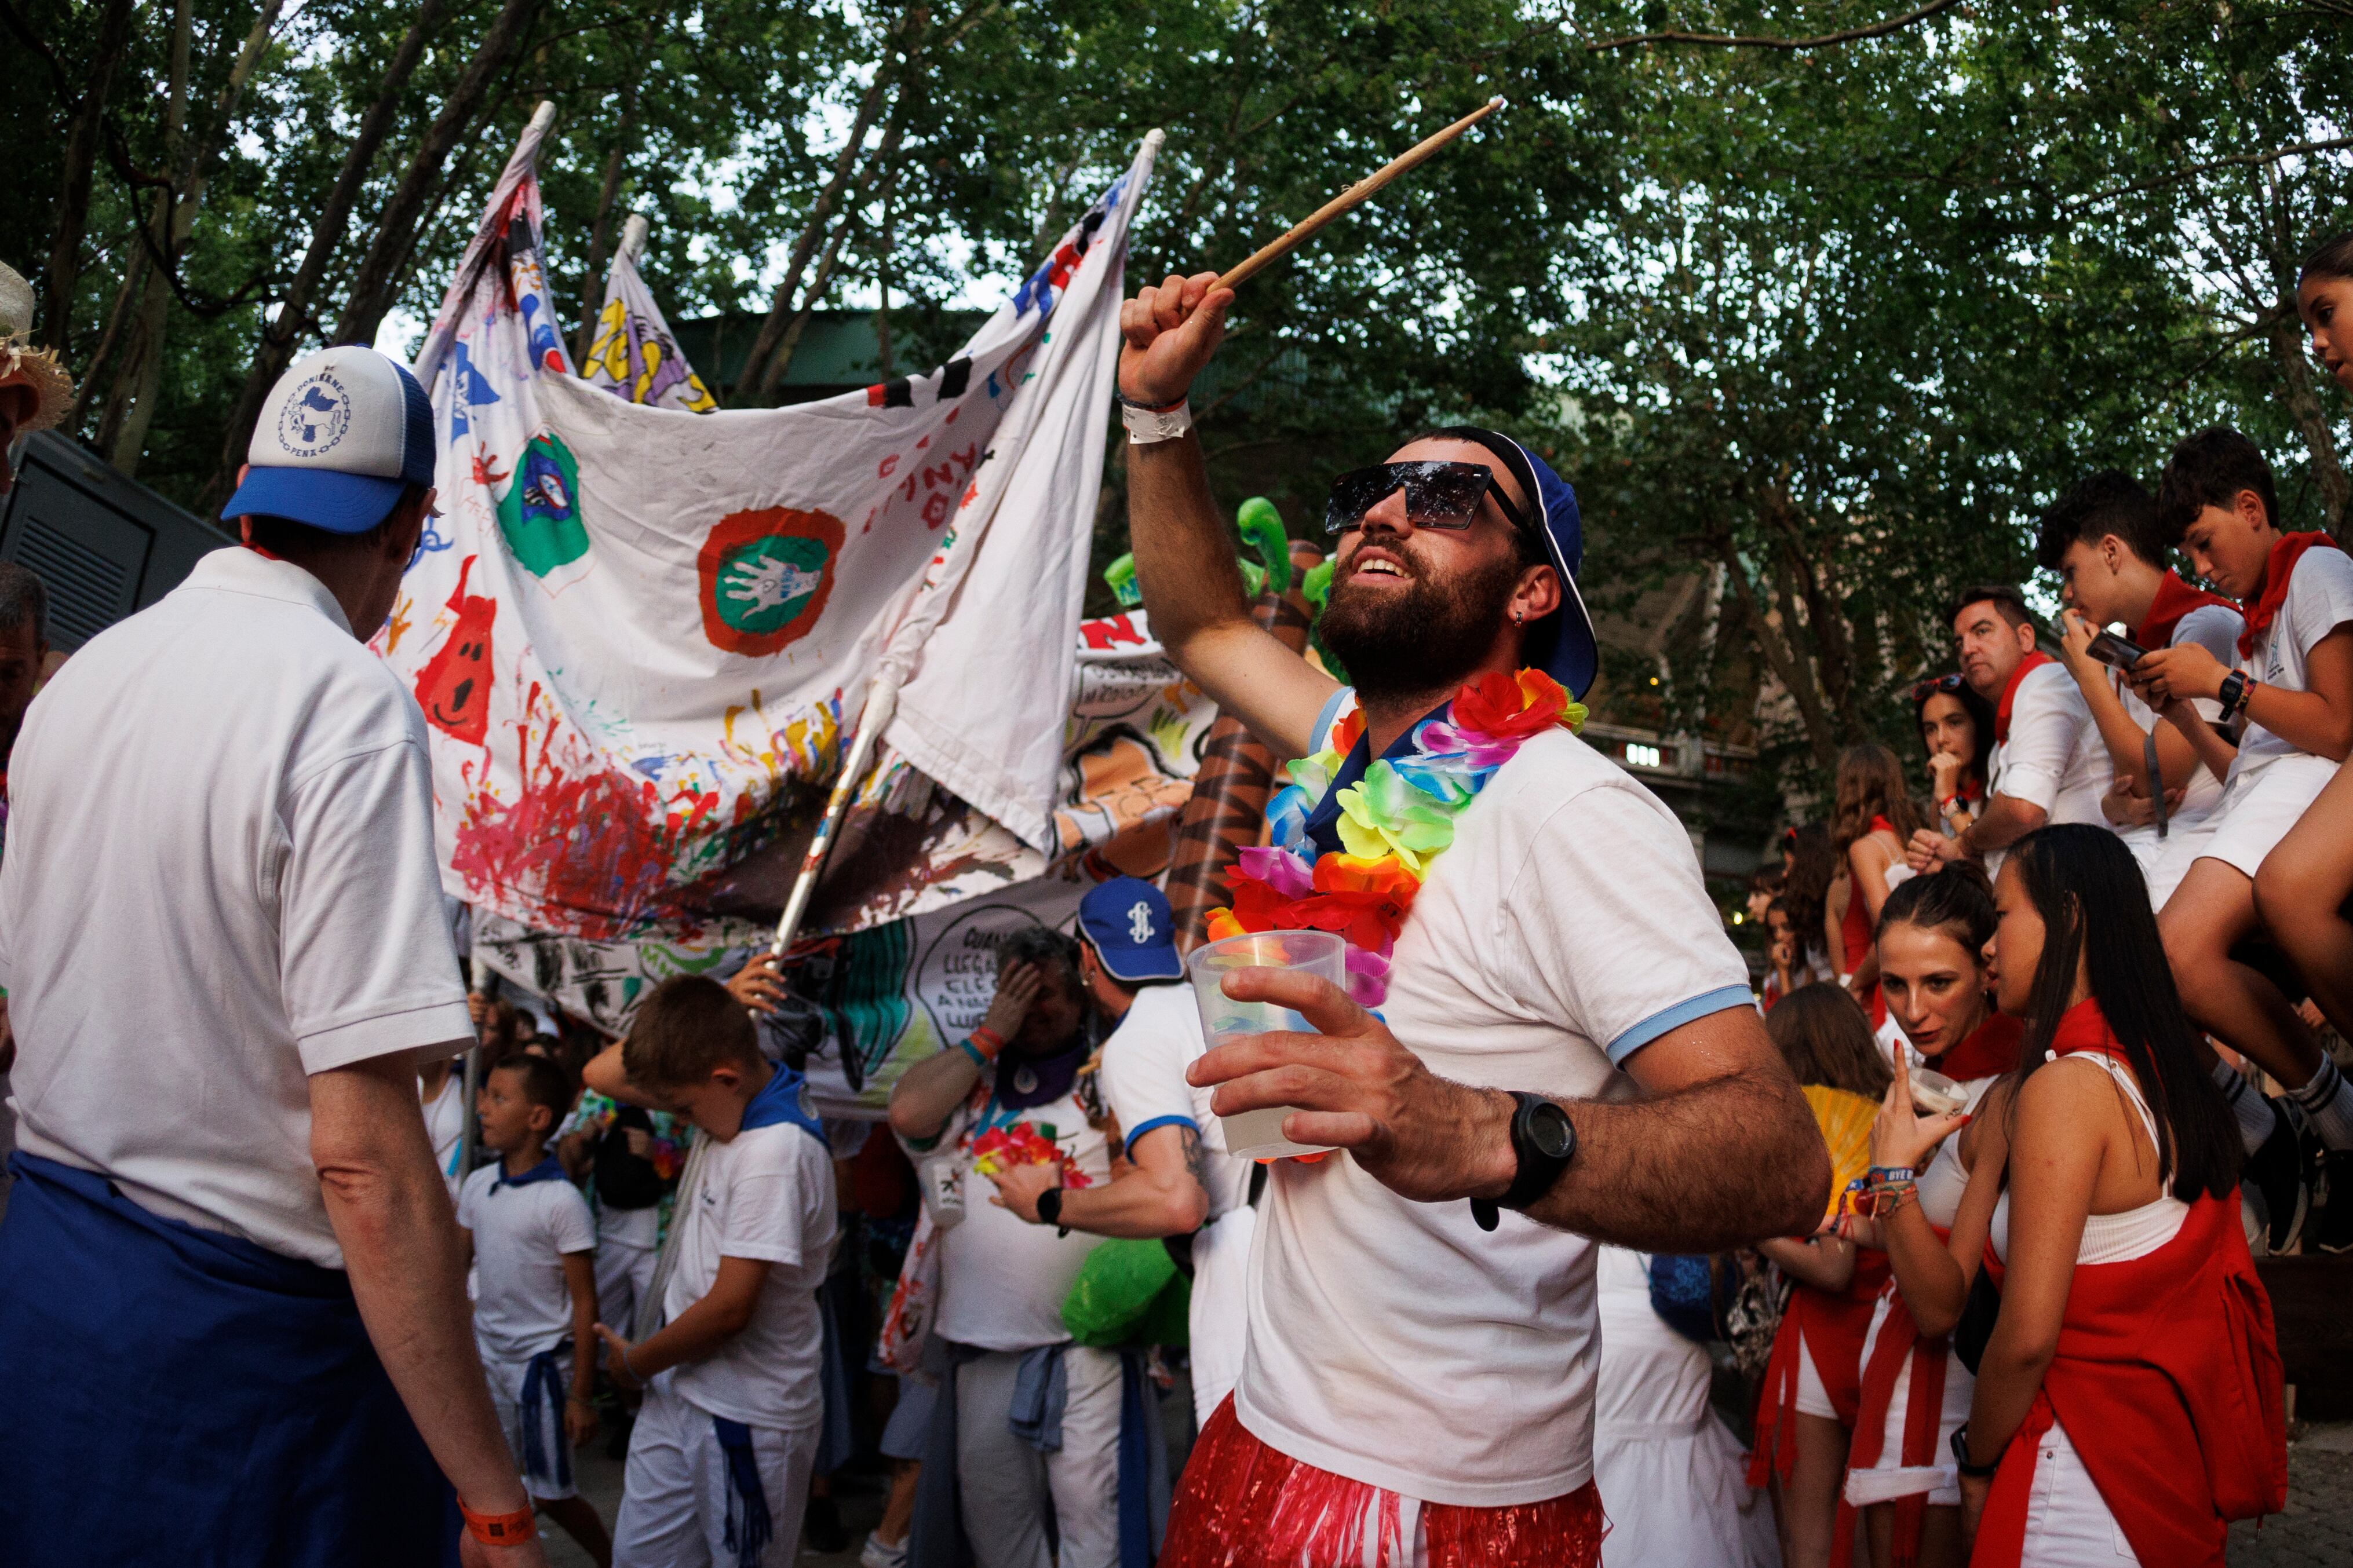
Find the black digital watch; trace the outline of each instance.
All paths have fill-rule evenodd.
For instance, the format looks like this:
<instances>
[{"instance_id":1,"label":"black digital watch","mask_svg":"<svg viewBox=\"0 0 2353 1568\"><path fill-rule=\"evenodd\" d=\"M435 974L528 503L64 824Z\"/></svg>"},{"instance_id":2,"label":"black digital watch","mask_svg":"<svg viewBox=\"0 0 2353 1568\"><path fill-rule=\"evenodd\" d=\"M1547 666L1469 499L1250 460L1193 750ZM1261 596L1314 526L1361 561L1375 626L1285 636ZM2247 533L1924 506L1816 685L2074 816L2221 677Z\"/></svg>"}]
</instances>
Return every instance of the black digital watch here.
<instances>
[{"instance_id":1,"label":"black digital watch","mask_svg":"<svg viewBox=\"0 0 2353 1568\"><path fill-rule=\"evenodd\" d=\"M1470 1199L1474 1222L1484 1231L1494 1231L1499 1222L1501 1209L1523 1210L1548 1194L1574 1159L1578 1142L1575 1124L1565 1110L1548 1098L1522 1091L1511 1091L1516 1103L1510 1133L1518 1170L1508 1189L1495 1200Z\"/></svg>"}]
</instances>

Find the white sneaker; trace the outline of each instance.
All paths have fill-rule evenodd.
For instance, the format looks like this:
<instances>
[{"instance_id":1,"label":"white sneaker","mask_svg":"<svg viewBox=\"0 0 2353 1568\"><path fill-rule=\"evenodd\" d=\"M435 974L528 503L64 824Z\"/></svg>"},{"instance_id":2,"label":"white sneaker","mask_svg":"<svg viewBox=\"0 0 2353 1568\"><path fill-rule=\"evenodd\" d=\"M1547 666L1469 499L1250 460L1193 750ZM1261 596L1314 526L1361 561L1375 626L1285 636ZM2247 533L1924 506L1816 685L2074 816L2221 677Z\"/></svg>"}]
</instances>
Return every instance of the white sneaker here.
<instances>
[{"instance_id":1,"label":"white sneaker","mask_svg":"<svg viewBox=\"0 0 2353 1568\"><path fill-rule=\"evenodd\" d=\"M859 1561L861 1568L904 1568L908 1555L908 1542L904 1540L894 1545L885 1544L871 1532L864 1543Z\"/></svg>"}]
</instances>

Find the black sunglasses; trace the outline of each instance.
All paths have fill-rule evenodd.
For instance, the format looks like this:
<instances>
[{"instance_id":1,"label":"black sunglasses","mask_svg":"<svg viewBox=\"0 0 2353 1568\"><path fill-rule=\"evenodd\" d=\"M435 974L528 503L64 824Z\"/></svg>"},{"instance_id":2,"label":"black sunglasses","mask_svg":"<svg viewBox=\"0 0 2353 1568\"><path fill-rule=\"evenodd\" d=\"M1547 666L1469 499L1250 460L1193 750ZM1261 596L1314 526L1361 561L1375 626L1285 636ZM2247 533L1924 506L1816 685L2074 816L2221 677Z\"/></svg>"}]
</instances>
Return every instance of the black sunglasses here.
<instances>
[{"instance_id":1,"label":"black sunglasses","mask_svg":"<svg viewBox=\"0 0 2353 1568\"><path fill-rule=\"evenodd\" d=\"M1956 672L1917 681L1912 689L1911 699L1916 704L1924 702L1931 696L1940 693L1955 693L1964 686L1964 676Z\"/></svg>"},{"instance_id":2,"label":"black sunglasses","mask_svg":"<svg viewBox=\"0 0 2353 1568\"><path fill-rule=\"evenodd\" d=\"M1500 512L1516 529L1526 530L1530 521L1493 483L1494 472L1483 465L1459 461L1389 462L1345 473L1335 479L1327 502L1325 524L1327 534L1339 535L1360 527L1368 510L1401 488L1405 492L1408 519L1414 527L1460 531L1471 526L1482 500L1492 496Z\"/></svg>"}]
</instances>

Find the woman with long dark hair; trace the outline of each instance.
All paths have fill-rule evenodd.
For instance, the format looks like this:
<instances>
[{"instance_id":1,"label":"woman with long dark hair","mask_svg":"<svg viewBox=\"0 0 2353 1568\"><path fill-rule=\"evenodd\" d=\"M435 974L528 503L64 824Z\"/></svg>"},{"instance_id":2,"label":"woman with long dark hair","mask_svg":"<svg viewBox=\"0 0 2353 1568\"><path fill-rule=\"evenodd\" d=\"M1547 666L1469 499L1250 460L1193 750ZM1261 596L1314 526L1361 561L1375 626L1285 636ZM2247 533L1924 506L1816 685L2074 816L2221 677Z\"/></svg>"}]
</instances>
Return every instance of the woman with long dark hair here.
<instances>
[{"instance_id":1,"label":"woman with long dark hair","mask_svg":"<svg viewBox=\"0 0 2353 1568\"><path fill-rule=\"evenodd\" d=\"M1894 1276L1877 1301L1862 1352L1861 1402L1843 1494L1849 1505L1861 1510L1872 1563L1955 1568L1961 1560L1958 1478L1947 1448L1950 1436L1968 1417L1974 1378L1938 1331L1923 1332L1912 1309L1915 1294L1953 1306L1948 1241L1986 1131L1968 1117L2018 1064L2022 1026L1992 1006L1987 949L1997 925L1991 889L1981 870L1964 862L1898 885L1883 905L1876 936L1883 992L1898 1029L1895 1072L1873 1131L1872 1161L1883 1185L1914 1182L1916 1200L1892 1208L1882 1219L1850 1222L1850 1237L1884 1249ZM1952 1082L1962 1101L1939 1114L1917 1108L1911 1065L1916 1059Z\"/></svg>"},{"instance_id":2,"label":"woman with long dark hair","mask_svg":"<svg viewBox=\"0 0 2353 1568\"><path fill-rule=\"evenodd\" d=\"M1804 824L1785 828L1779 844L1786 874L1781 898L1787 909L1798 947L1795 973L1801 984L1812 980L1834 980L1838 973L1831 956L1836 950L1835 931L1828 912L1831 890L1840 873L1840 857L1831 845L1828 829L1820 824Z\"/></svg>"},{"instance_id":3,"label":"woman with long dark hair","mask_svg":"<svg viewBox=\"0 0 2353 1568\"><path fill-rule=\"evenodd\" d=\"M1912 691L1915 725L1927 753L1927 767L1939 828L1947 837L1956 837L1974 821L1986 798L1995 717L1992 706L1957 672L1917 682Z\"/></svg>"},{"instance_id":4,"label":"woman with long dark hair","mask_svg":"<svg viewBox=\"0 0 2353 1568\"><path fill-rule=\"evenodd\" d=\"M1890 890L1889 870L1905 865L1905 847L1922 824L1905 785L1902 765L1893 752L1879 744L1849 747L1841 755L1837 771L1831 842L1848 870L1848 895L1840 922L1841 977L1877 1028L1886 1018L1884 1004L1879 993L1872 937Z\"/></svg>"},{"instance_id":5,"label":"woman with long dark hair","mask_svg":"<svg viewBox=\"0 0 2353 1568\"><path fill-rule=\"evenodd\" d=\"M2000 1568L2137 1562L2166 1565L2221 1564L2228 1521L2284 1506L2285 1468L2280 1367L2268 1304L2244 1243L2236 1189L2243 1150L2222 1095L2200 1063L2197 1035L2181 1008L2137 864L2114 834L2084 824L2033 832L2013 847L1997 880L1996 981L2000 1004L2031 1019L2007 1121L2005 1170L1980 1158L1961 1209L1984 1214L2001 1310L1981 1359L1968 1421L1952 1439L1976 1563Z\"/></svg>"},{"instance_id":6,"label":"woman with long dark hair","mask_svg":"<svg viewBox=\"0 0 2353 1568\"><path fill-rule=\"evenodd\" d=\"M1794 1288L1776 1337L1757 1416L1748 1484L1771 1489L1786 1568L1825 1568L1831 1562L1841 1512L1840 1488L1860 1397L1860 1351L1874 1300L1888 1274L1883 1253L1858 1247L1828 1226L1811 1237L1767 1240L1757 1249L1791 1279ZM1818 983L1798 986L1767 1015L1767 1026L1835 1148L1838 1118L1862 1110L1886 1090L1889 1070L1855 1002L1838 985Z\"/></svg>"}]
</instances>

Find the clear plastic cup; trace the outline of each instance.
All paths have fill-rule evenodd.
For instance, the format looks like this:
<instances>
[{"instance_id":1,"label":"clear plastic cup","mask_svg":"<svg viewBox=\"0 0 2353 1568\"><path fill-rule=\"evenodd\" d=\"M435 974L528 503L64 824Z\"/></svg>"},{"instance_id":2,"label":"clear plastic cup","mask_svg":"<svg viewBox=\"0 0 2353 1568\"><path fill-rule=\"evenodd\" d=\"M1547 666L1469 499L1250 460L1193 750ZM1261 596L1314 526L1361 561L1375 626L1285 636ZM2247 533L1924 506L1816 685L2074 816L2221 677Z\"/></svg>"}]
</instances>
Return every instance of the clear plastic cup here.
<instances>
[{"instance_id":1,"label":"clear plastic cup","mask_svg":"<svg viewBox=\"0 0 2353 1568\"><path fill-rule=\"evenodd\" d=\"M1923 1115L1948 1114L1964 1109L1968 1103L1968 1094L1957 1081L1933 1069L1915 1066L1909 1070L1910 1091L1916 1110Z\"/></svg>"},{"instance_id":2,"label":"clear plastic cup","mask_svg":"<svg viewBox=\"0 0 2353 1568\"><path fill-rule=\"evenodd\" d=\"M1231 937L1199 947L1188 957L1187 971L1206 1036L1212 1047L1246 1035L1285 1031L1315 1032L1302 1015L1271 1003L1239 1001L1223 994L1222 982L1232 972L1252 968L1293 969L1315 974L1345 990L1345 941L1335 933L1310 931L1274 931ZM1327 1146L1299 1144L1282 1137L1282 1123L1293 1108L1281 1105L1219 1118L1228 1152L1238 1157L1262 1159L1324 1152Z\"/></svg>"}]
</instances>

